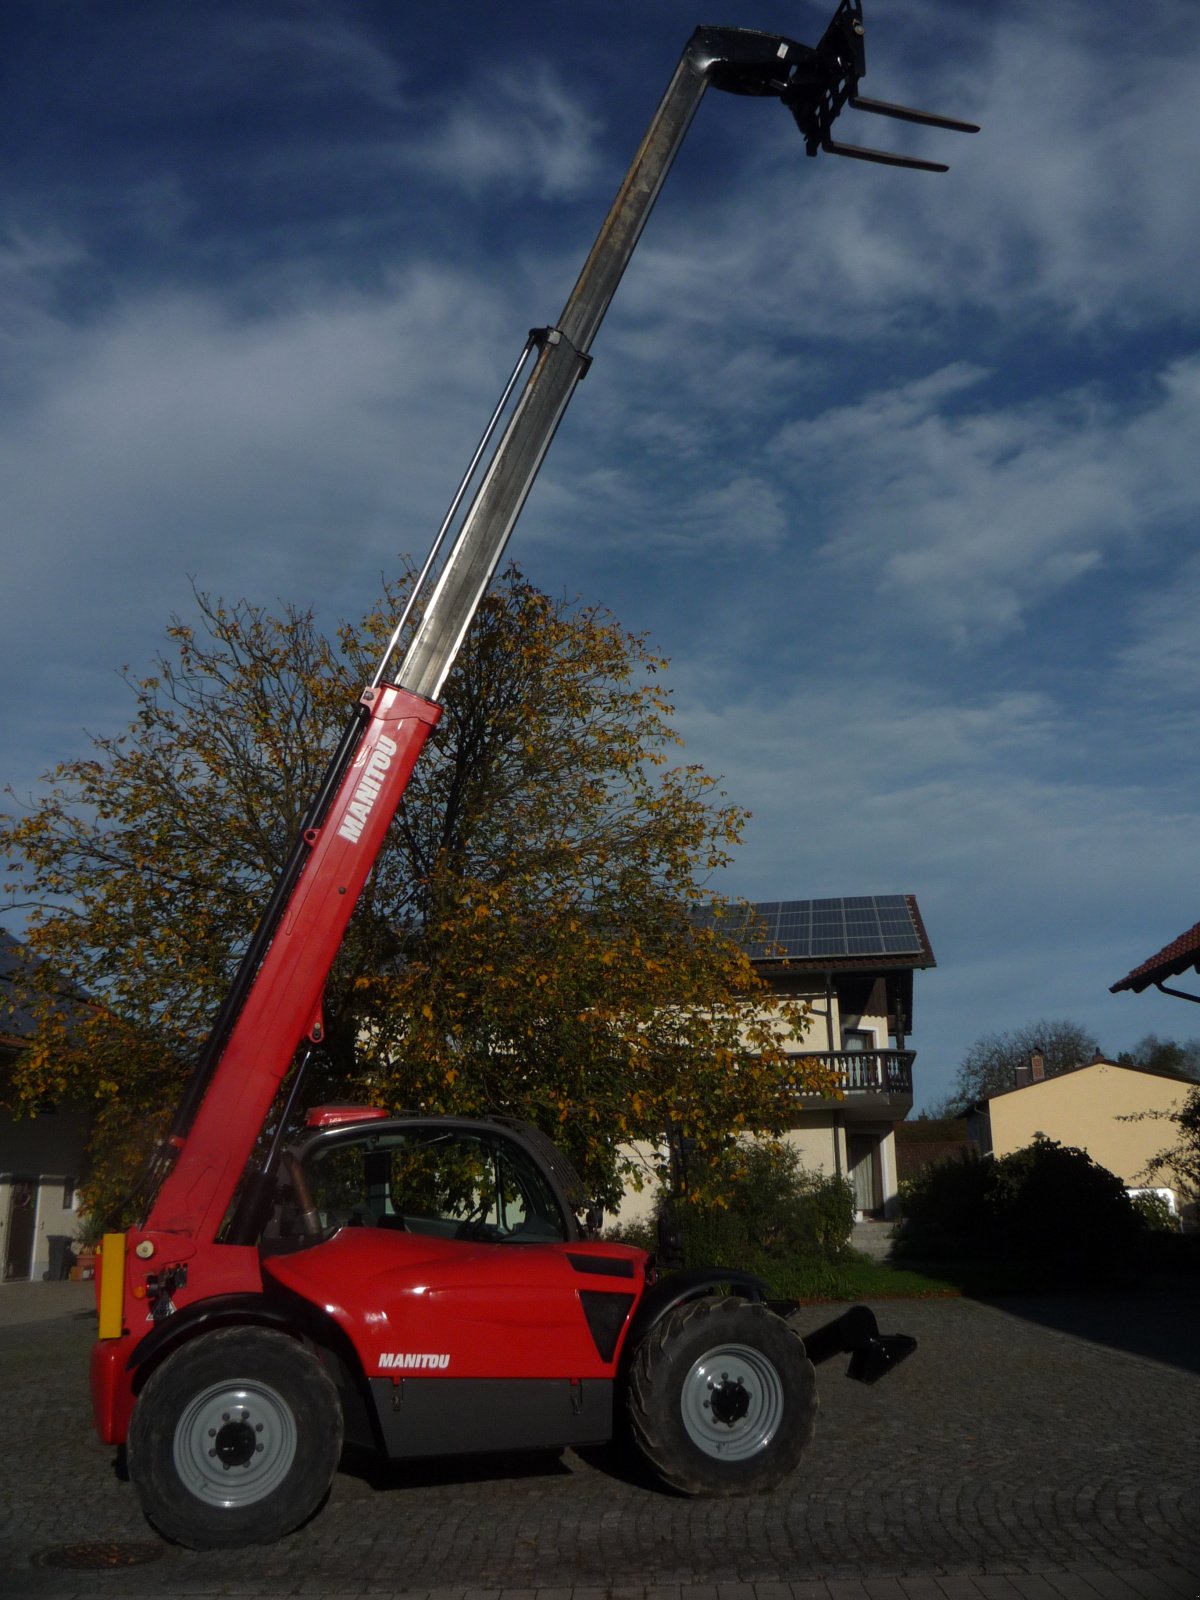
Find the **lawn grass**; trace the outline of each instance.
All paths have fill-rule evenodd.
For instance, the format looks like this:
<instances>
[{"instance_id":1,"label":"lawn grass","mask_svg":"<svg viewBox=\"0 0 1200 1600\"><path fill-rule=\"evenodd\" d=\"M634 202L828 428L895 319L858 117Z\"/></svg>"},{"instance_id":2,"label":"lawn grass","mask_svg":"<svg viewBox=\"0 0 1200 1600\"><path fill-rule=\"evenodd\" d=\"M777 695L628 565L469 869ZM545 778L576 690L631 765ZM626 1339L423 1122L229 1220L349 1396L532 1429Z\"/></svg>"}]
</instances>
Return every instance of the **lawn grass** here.
<instances>
[{"instance_id":1,"label":"lawn grass","mask_svg":"<svg viewBox=\"0 0 1200 1600\"><path fill-rule=\"evenodd\" d=\"M964 1293L960 1286L941 1275L935 1276L921 1268L893 1265L853 1250L846 1250L836 1262L803 1262L786 1268L777 1266L769 1275L772 1291L780 1297L801 1302L874 1300L894 1298L954 1297Z\"/></svg>"},{"instance_id":2,"label":"lawn grass","mask_svg":"<svg viewBox=\"0 0 1200 1600\"><path fill-rule=\"evenodd\" d=\"M1032 1264L1004 1260L964 1262L926 1263L881 1261L849 1249L833 1263L809 1262L758 1269L778 1297L805 1303L823 1301L873 1301L900 1298L992 1298L1054 1290L1058 1292L1112 1286L1111 1279L1101 1286L1093 1278L1077 1281L1041 1270Z\"/></svg>"},{"instance_id":3,"label":"lawn grass","mask_svg":"<svg viewBox=\"0 0 1200 1600\"><path fill-rule=\"evenodd\" d=\"M1200 1276L1192 1259L1170 1271L1163 1268L1158 1257L1140 1263L1140 1271L1129 1267L1071 1272L1068 1263L1048 1264L1006 1259L926 1263L881 1261L848 1249L835 1263L804 1262L789 1266L761 1263L755 1270L770 1283L774 1295L804 1303L823 1301L873 1301L900 1298L976 1298L989 1300L1020 1295L1088 1293L1094 1291L1133 1294L1144 1292L1148 1284L1159 1282L1173 1284Z\"/></svg>"},{"instance_id":4,"label":"lawn grass","mask_svg":"<svg viewBox=\"0 0 1200 1600\"><path fill-rule=\"evenodd\" d=\"M997 1262L917 1263L882 1261L848 1247L834 1259L805 1258L789 1261L757 1254L737 1263L768 1284L772 1299L801 1303L877 1301L885 1299L983 1297L1031 1292L1047 1284L1020 1264Z\"/></svg>"},{"instance_id":5,"label":"lawn grass","mask_svg":"<svg viewBox=\"0 0 1200 1600\"><path fill-rule=\"evenodd\" d=\"M874 1301L909 1298L976 1298L988 1300L1021 1295L1085 1293L1098 1290L1110 1293L1142 1294L1148 1283L1200 1280L1200 1237L1157 1235L1150 1238L1136 1267L1113 1265L1102 1271L1093 1264L1085 1270L1072 1271L1070 1261L1044 1262L1000 1258L929 1262L880 1260L846 1247L832 1262L813 1258L788 1261L757 1255L736 1263L768 1284L771 1299L801 1303Z\"/></svg>"}]
</instances>

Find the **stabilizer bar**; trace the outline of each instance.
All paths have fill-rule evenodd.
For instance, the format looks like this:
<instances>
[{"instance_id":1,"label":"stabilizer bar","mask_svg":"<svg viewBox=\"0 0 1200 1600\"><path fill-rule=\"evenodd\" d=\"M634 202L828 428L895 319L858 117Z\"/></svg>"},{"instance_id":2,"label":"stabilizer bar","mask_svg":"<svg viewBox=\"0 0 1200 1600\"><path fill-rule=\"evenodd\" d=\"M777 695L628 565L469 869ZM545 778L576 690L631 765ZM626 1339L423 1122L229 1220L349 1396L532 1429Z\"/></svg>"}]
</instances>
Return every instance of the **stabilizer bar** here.
<instances>
[{"instance_id":1,"label":"stabilizer bar","mask_svg":"<svg viewBox=\"0 0 1200 1600\"><path fill-rule=\"evenodd\" d=\"M813 1364L820 1364L840 1354L850 1354L846 1377L869 1385L875 1383L916 1350L918 1342L909 1335L880 1335L874 1313L866 1305L855 1305L838 1318L803 1336L806 1353Z\"/></svg>"}]
</instances>

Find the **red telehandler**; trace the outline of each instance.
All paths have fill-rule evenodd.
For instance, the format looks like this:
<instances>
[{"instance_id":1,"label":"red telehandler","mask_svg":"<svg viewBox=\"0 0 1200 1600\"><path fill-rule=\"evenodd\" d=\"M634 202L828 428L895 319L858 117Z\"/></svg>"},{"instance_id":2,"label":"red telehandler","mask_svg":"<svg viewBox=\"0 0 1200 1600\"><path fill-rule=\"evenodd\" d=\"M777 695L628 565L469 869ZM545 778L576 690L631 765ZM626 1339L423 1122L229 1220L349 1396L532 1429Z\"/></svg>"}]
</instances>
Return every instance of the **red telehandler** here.
<instances>
[{"instance_id":1,"label":"red telehandler","mask_svg":"<svg viewBox=\"0 0 1200 1600\"><path fill-rule=\"evenodd\" d=\"M323 1040L322 990L349 920L438 712L437 698L577 382L586 373L592 341L706 87L779 99L794 114L808 149L939 172L935 163L833 142L830 129L845 105L939 127L973 132L971 125L858 97L865 61L860 0L843 0L816 48L755 30L700 26L691 38L557 325L531 331L373 679L353 712L196 1065L170 1132L149 1164L136 1227L103 1239L91 1384L96 1427L104 1442L127 1445L128 1471L149 1518L164 1535L196 1549L275 1541L312 1515L327 1493L345 1441L402 1457L599 1444L624 1427L664 1482L688 1493L730 1494L773 1487L796 1465L815 1424L813 1363L848 1352L851 1376L872 1382L914 1346L902 1336L880 1336L871 1312L860 1306L801 1340L762 1282L739 1270L695 1268L662 1275L643 1251L590 1237L577 1219L587 1200L569 1163L538 1130L509 1120L398 1116L371 1107L302 1107L305 1066Z\"/></svg>"}]
</instances>

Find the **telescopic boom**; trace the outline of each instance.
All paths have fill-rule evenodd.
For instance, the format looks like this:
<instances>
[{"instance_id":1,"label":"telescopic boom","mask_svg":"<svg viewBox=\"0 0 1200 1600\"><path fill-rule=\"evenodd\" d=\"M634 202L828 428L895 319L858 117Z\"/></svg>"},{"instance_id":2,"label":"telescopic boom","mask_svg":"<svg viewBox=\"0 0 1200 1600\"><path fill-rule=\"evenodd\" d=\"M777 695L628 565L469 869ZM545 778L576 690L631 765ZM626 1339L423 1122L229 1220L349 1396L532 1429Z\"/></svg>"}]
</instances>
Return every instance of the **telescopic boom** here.
<instances>
[{"instance_id":1,"label":"telescopic boom","mask_svg":"<svg viewBox=\"0 0 1200 1600\"><path fill-rule=\"evenodd\" d=\"M844 106L958 131L973 131L973 125L858 97L858 83L866 69L860 0L843 0L816 48L778 35L737 28L699 27L690 39L557 323L532 330L370 685L356 707L197 1064L171 1131L152 1171L144 1226L128 1236L126 1294L171 1300L218 1292L213 1283L187 1285L186 1259L217 1238L281 1084L293 1068L292 1101L308 1054L323 1039L323 988L353 911L439 710L435 704L574 390L589 366L591 345L707 87L780 100L793 114L809 150L926 170L946 170L935 162L836 143L829 132ZM258 1277L252 1250L223 1252L223 1286L250 1288ZM225 1237L248 1244L253 1232L248 1220Z\"/></svg>"}]
</instances>

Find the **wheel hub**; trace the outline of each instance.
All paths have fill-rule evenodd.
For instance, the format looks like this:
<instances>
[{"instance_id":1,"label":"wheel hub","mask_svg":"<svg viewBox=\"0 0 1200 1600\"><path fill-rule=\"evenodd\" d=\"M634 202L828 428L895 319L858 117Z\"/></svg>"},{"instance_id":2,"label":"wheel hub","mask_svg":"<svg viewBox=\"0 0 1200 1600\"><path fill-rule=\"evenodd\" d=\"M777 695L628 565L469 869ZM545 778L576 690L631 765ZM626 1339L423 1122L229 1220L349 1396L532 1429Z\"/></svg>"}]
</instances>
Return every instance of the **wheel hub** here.
<instances>
[{"instance_id":1,"label":"wheel hub","mask_svg":"<svg viewBox=\"0 0 1200 1600\"><path fill-rule=\"evenodd\" d=\"M740 1376L732 1380L723 1373L719 1382L708 1379L710 1394L708 1405L714 1418L721 1424L732 1426L746 1417L751 1406L751 1397Z\"/></svg>"},{"instance_id":2,"label":"wheel hub","mask_svg":"<svg viewBox=\"0 0 1200 1600\"><path fill-rule=\"evenodd\" d=\"M243 1418L225 1423L216 1433L212 1451L225 1468L242 1467L247 1465L260 1446L255 1432L243 1412Z\"/></svg>"}]
</instances>

